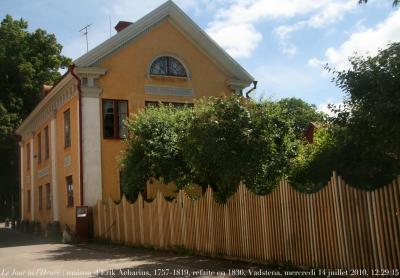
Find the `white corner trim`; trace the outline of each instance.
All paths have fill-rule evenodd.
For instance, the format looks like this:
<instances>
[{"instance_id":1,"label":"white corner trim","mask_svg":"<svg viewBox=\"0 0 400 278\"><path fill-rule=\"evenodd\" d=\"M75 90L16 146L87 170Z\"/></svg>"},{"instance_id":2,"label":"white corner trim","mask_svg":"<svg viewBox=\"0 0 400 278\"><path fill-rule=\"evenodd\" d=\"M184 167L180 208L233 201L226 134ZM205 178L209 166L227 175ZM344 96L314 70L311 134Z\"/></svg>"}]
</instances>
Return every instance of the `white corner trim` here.
<instances>
[{"instance_id":1,"label":"white corner trim","mask_svg":"<svg viewBox=\"0 0 400 278\"><path fill-rule=\"evenodd\" d=\"M51 120L50 125L50 145L51 157L50 155L51 163L51 181L52 203L53 217L53 221L59 221L59 207L58 184L57 161L58 158L56 152L56 119L54 116Z\"/></svg>"},{"instance_id":2,"label":"white corner trim","mask_svg":"<svg viewBox=\"0 0 400 278\"><path fill-rule=\"evenodd\" d=\"M102 92L102 89L97 87L83 87L81 88L82 92L82 97L90 97L99 98Z\"/></svg>"},{"instance_id":3,"label":"white corner trim","mask_svg":"<svg viewBox=\"0 0 400 278\"><path fill-rule=\"evenodd\" d=\"M35 214L34 207L35 209L34 202L35 188L34 169L34 143L33 136L32 139L30 141L30 146L31 150L30 152L31 156L30 160L31 166L30 164L31 180L30 186L31 190L31 197L30 195L31 201L31 206L30 210L31 214L31 221L34 221L35 219Z\"/></svg>"},{"instance_id":4,"label":"white corner trim","mask_svg":"<svg viewBox=\"0 0 400 278\"><path fill-rule=\"evenodd\" d=\"M102 199L102 181L101 148L101 129L100 106L100 99L98 95L93 94L89 96L82 94L82 144L83 180L84 205L92 206L96 204L97 201Z\"/></svg>"}]
</instances>

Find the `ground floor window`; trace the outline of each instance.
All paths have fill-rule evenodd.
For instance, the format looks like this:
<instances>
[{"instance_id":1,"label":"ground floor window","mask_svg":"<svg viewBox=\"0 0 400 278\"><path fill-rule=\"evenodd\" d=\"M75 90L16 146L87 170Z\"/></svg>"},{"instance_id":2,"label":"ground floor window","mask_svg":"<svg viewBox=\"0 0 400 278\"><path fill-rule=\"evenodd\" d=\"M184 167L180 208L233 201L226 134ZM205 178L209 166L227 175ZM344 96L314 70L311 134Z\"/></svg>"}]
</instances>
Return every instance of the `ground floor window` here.
<instances>
[{"instance_id":1,"label":"ground floor window","mask_svg":"<svg viewBox=\"0 0 400 278\"><path fill-rule=\"evenodd\" d=\"M103 99L103 137L107 139L121 139L126 137L126 128L124 122L127 117L128 113L128 101L124 100L115 100Z\"/></svg>"},{"instance_id":2,"label":"ground floor window","mask_svg":"<svg viewBox=\"0 0 400 278\"><path fill-rule=\"evenodd\" d=\"M50 209L51 207L51 192L50 183L47 183L46 186L46 209Z\"/></svg>"},{"instance_id":3,"label":"ground floor window","mask_svg":"<svg viewBox=\"0 0 400 278\"><path fill-rule=\"evenodd\" d=\"M39 186L38 197L38 206L40 211L42 208L42 196L43 198L42 194L43 196L42 186Z\"/></svg>"},{"instance_id":4,"label":"ground floor window","mask_svg":"<svg viewBox=\"0 0 400 278\"><path fill-rule=\"evenodd\" d=\"M31 191L29 190L27 190L27 211L30 212L31 210Z\"/></svg>"},{"instance_id":5,"label":"ground floor window","mask_svg":"<svg viewBox=\"0 0 400 278\"><path fill-rule=\"evenodd\" d=\"M71 176L67 176L66 179L67 198L67 206L69 207L73 207L74 205L73 188L73 183L72 174Z\"/></svg>"}]
</instances>

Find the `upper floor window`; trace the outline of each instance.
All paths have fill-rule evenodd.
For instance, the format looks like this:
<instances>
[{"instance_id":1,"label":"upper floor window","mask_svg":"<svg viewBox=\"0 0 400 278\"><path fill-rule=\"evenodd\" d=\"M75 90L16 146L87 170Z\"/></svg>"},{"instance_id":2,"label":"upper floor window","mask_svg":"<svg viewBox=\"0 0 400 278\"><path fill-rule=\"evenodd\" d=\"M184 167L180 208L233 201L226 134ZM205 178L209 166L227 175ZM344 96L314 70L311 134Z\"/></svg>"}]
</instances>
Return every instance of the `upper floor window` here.
<instances>
[{"instance_id":1,"label":"upper floor window","mask_svg":"<svg viewBox=\"0 0 400 278\"><path fill-rule=\"evenodd\" d=\"M64 112L64 147L66 148L71 146L71 134L70 117L70 111L69 109Z\"/></svg>"},{"instance_id":2,"label":"upper floor window","mask_svg":"<svg viewBox=\"0 0 400 278\"><path fill-rule=\"evenodd\" d=\"M39 165L42 161L42 145L41 134L40 132L37 136L38 150L38 154L37 156Z\"/></svg>"},{"instance_id":3,"label":"upper floor window","mask_svg":"<svg viewBox=\"0 0 400 278\"><path fill-rule=\"evenodd\" d=\"M31 158L31 148L30 143L27 143L26 148L26 161L27 165L26 163L27 168L25 169L30 170Z\"/></svg>"},{"instance_id":4,"label":"upper floor window","mask_svg":"<svg viewBox=\"0 0 400 278\"><path fill-rule=\"evenodd\" d=\"M187 77L187 74L184 66L176 58L168 56L162 56L153 61L152 65L151 63L149 74L154 75L170 76L183 77Z\"/></svg>"},{"instance_id":5,"label":"upper floor window","mask_svg":"<svg viewBox=\"0 0 400 278\"><path fill-rule=\"evenodd\" d=\"M124 100L103 100L103 134L104 138L108 139L112 138L117 139L126 138L126 128L123 121L127 118L128 112L128 101Z\"/></svg>"},{"instance_id":6,"label":"upper floor window","mask_svg":"<svg viewBox=\"0 0 400 278\"><path fill-rule=\"evenodd\" d=\"M49 130L47 125L44 130L44 136L45 152L45 159L48 159L49 157Z\"/></svg>"}]
</instances>

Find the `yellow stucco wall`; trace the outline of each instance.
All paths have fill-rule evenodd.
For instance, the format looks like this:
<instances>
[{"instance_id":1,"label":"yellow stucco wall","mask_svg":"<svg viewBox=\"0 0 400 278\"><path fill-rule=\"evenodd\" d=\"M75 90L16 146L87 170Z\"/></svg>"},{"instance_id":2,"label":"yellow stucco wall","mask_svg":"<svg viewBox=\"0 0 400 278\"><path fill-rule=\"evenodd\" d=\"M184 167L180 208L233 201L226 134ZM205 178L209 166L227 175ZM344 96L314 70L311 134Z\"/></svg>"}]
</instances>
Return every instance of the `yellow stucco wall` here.
<instances>
[{"instance_id":1,"label":"yellow stucco wall","mask_svg":"<svg viewBox=\"0 0 400 278\"><path fill-rule=\"evenodd\" d=\"M70 101L66 103L57 111L56 126L56 144L57 162L58 190L59 212L60 221L61 225L68 224L73 230L75 226L75 206L80 204L79 154L78 104L78 96L74 96ZM64 148L64 112L68 110L70 108L71 130L71 146L67 148ZM72 174L73 181L74 207L67 207L67 198L66 177ZM70 156L70 165L64 163Z\"/></svg>"},{"instance_id":2,"label":"yellow stucco wall","mask_svg":"<svg viewBox=\"0 0 400 278\"><path fill-rule=\"evenodd\" d=\"M232 94L225 82L231 77L222 70L169 21L165 20L148 32L106 58L99 66L107 69L107 74L99 79L98 83L103 90L102 99L123 99L129 101L129 114L135 113L144 107L146 101L158 101L191 103L196 98L207 96L219 96ZM124 144L122 140L108 139L102 139L101 143L102 151L103 200L107 200L110 195L115 201L120 199L118 158ZM150 64L157 56L170 54L179 58L188 68L191 76L191 80L169 77L149 77L147 73ZM195 97L169 96L160 96L145 94L144 89L145 84L159 85L176 87L193 88Z\"/></svg>"},{"instance_id":3,"label":"yellow stucco wall","mask_svg":"<svg viewBox=\"0 0 400 278\"><path fill-rule=\"evenodd\" d=\"M62 225L67 224L74 229L75 223L75 207L67 207L66 180L67 176L72 175L73 179L74 193L74 206L79 205L80 201L79 170L79 154L78 119L78 96L76 95L56 111L55 116L55 123L56 157L52 157L51 142L51 120L54 118L51 116L38 128L34 132L30 137L24 139L21 143L24 147L22 170L23 175L24 189L22 193L24 204L23 208L24 212L24 220L31 220L32 213L28 208L28 190L34 190L34 220L41 223L43 228L45 224L53 221L53 214L54 210L53 203L53 195L54 185L52 181L52 160L56 158L57 183L58 195L59 220ZM70 109L71 134L71 147L64 148L64 112ZM33 137L33 168L27 169L27 144L30 143ZM46 160L45 151L44 129L48 126L49 134L49 158ZM51 209L46 209L46 184L50 184L51 192ZM42 163L38 162L38 135L40 132L42 139ZM42 202L42 209L39 209L38 198L40 185L43 189ZM76 86L76 81L72 80L66 85L65 89L71 88ZM47 168L48 174L39 177L39 172ZM70 156L70 165L64 165L64 159ZM34 179L29 178L34 168Z\"/></svg>"},{"instance_id":4,"label":"yellow stucco wall","mask_svg":"<svg viewBox=\"0 0 400 278\"><path fill-rule=\"evenodd\" d=\"M36 130L33 142L34 142L34 167L36 167L35 183L34 195L35 193L35 201L36 200L34 208L35 212L35 217L43 224L47 223L52 221L52 209L46 209L46 184L49 183L51 187L51 174L50 167L51 169L50 158L46 160L45 151L45 146L44 131L45 127L49 127L49 153L50 151L50 127L49 122L45 122L40 128ZM38 155L39 155L38 151L39 147L38 146L39 142L38 136L40 132L41 139L41 145L42 159L40 164L39 162ZM38 205L39 193L39 189L40 185L42 188L42 207L40 210ZM38 173L43 170L46 170L47 167L48 174L42 177L39 177Z\"/></svg>"}]
</instances>

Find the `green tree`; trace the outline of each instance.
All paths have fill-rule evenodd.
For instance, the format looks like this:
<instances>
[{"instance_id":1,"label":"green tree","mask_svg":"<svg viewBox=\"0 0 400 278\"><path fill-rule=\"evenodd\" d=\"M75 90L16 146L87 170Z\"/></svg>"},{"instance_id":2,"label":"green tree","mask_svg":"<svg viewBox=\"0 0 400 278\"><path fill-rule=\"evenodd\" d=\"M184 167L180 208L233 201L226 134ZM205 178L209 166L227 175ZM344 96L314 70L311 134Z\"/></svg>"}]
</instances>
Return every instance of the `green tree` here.
<instances>
[{"instance_id":1,"label":"green tree","mask_svg":"<svg viewBox=\"0 0 400 278\"><path fill-rule=\"evenodd\" d=\"M350 141L370 151L378 151L397 158L400 158L400 113L400 89L399 85L400 75L400 43L392 43L387 49L381 50L375 57L364 57L356 56L350 58L352 67L345 71L333 71L336 75L335 84L345 92L344 104L338 107L333 107L334 111L338 113L337 117L333 119L333 123L339 126L344 141Z\"/></svg>"},{"instance_id":2,"label":"green tree","mask_svg":"<svg viewBox=\"0 0 400 278\"><path fill-rule=\"evenodd\" d=\"M337 106L332 106L332 110L338 114L329 121L328 129L316 135L316 143L311 145L304 145L300 147L299 156L295 159L291 174L291 180L293 185L301 191L315 191L321 188L327 181L331 171L335 169L351 185L368 190L374 189L389 184L400 172L400 113L398 107L400 107L400 43L393 43L373 57L362 57L358 56L350 57L351 66L348 70L338 71L329 68L327 69L334 72L336 85L343 90L345 94L344 104Z\"/></svg>"},{"instance_id":3,"label":"green tree","mask_svg":"<svg viewBox=\"0 0 400 278\"><path fill-rule=\"evenodd\" d=\"M284 116L288 119L292 121L293 129L297 138L301 141L304 137L304 132L310 122L318 122L320 123L324 121L324 113L318 111L316 106L312 104L306 102L301 99L295 98L285 98L278 101L277 104L281 106Z\"/></svg>"},{"instance_id":4,"label":"green tree","mask_svg":"<svg viewBox=\"0 0 400 278\"><path fill-rule=\"evenodd\" d=\"M380 50L376 56L370 57L355 56L350 58L351 65L350 69L343 71L333 71L336 76L335 82L345 93L344 104L338 107L332 107L334 112L338 112L336 117L332 119L332 123L335 128L335 135L341 149L342 162L338 166L338 171L347 176L347 180L355 185L369 189L385 185L390 182L400 171L400 121L400 89L399 85L400 75L400 43L391 43L385 50Z\"/></svg>"},{"instance_id":5,"label":"green tree","mask_svg":"<svg viewBox=\"0 0 400 278\"><path fill-rule=\"evenodd\" d=\"M28 23L22 19L18 20L14 20L9 14L2 21L0 27L0 136L0 154L2 158L0 168L0 179L2 182L0 189L0 201L3 205L5 201L9 202L11 195L17 195L18 187L18 140L14 133L15 130L21 122L33 109L42 98L41 88L43 84L52 84L61 76L59 70L69 65L72 61L61 54L62 46L58 44L54 35L48 34L43 30L39 29L33 32L28 31ZM4 207L0 214L4 214Z\"/></svg>"}]
</instances>

